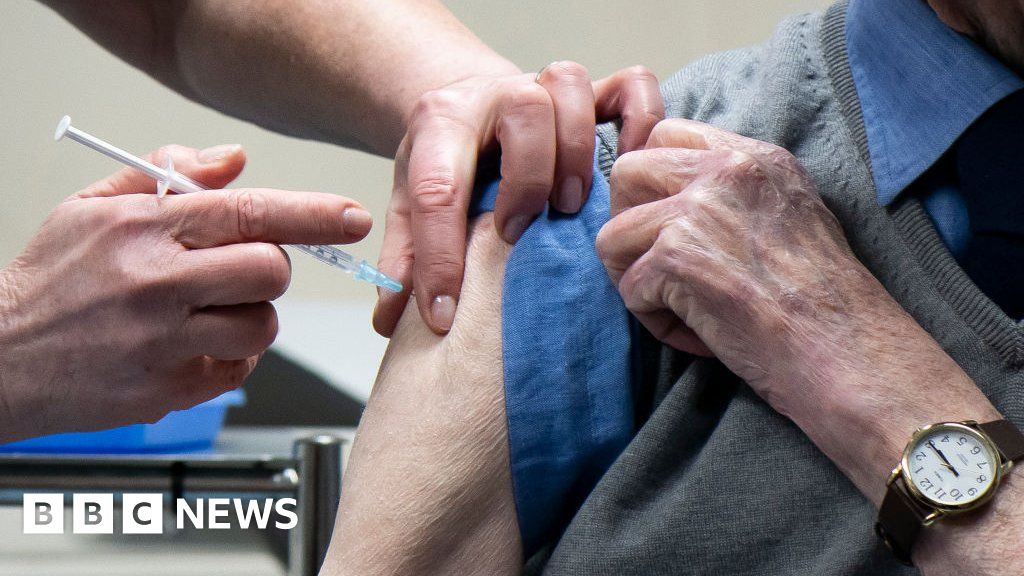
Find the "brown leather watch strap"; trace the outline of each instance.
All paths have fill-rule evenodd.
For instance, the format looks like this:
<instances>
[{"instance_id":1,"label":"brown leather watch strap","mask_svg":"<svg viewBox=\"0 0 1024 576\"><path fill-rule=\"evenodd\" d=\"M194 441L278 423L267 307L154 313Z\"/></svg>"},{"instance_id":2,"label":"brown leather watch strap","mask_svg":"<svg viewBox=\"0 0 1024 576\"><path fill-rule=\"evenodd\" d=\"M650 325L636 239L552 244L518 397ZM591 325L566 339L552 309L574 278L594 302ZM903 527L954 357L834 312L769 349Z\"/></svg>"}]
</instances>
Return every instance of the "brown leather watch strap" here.
<instances>
[{"instance_id":1,"label":"brown leather watch strap","mask_svg":"<svg viewBox=\"0 0 1024 576\"><path fill-rule=\"evenodd\" d=\"M1024 457L1024 436L1019 429L1010 422L1006 420L999 420L990 422L979 424L978 429L988 436L1006 459L1010 461L1017 461Z\"/></svg>"},{"instance_id":2,"label":"brown leather watch strap","mask_svg":"<svg viewBox=\"0 0 1024 576\"><path fill-rule=\"evenodd\" d=\"M897 559L908 565L912 565L911 554L913 545L923 525L924 520L932 511L923 507L911 498L902 485L902 479L898 479L889 485L880 508L875 528L877 533L893 552Z\"/></svg>"},{"instance_id":3,"label":"brown leather watch strap","mask_svg":"<svg viewBox=\"0 0 1024 576\"><path fill-rule=\"evenodd\" d=\"M927 517L935 511L922 505L908 493L902 477L898 477L889 484L881 505L875 527L878 534L889 547L897 558L908 565L912 564L911 556L913 545ZM999 420L976 425L978 429L990 438L1005 459L1015 461L1024 458L1024 433L1007 420Z\"/></svg>"}]
</instances>

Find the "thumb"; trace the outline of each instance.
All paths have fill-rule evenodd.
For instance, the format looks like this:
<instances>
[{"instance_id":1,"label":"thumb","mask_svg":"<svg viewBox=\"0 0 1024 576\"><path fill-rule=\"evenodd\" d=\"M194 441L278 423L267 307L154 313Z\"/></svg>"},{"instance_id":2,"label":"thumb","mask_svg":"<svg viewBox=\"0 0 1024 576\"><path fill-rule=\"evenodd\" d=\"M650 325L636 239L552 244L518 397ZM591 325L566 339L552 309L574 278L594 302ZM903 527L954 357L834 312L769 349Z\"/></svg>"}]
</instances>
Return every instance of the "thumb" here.
<instances>
[{"instance_id":1,"label":"thumb","mask_svg":"<svg viewBox=\"0 0 1024 576\"><path fill-rule=\"evenodd\" d=\"M144 156L144 159L158 166L165 167L168 157L172 160L176 171L193 179L212 189L223 188L237 177L244 167L246 159L243 148L235 143L216 146L202 150L176 145L165 146ZM126 194L155 193L156 185L153 178L133 168L125 168L87 187L75 194L72 198L104 197Z\"/></svg>"}]
</instances>

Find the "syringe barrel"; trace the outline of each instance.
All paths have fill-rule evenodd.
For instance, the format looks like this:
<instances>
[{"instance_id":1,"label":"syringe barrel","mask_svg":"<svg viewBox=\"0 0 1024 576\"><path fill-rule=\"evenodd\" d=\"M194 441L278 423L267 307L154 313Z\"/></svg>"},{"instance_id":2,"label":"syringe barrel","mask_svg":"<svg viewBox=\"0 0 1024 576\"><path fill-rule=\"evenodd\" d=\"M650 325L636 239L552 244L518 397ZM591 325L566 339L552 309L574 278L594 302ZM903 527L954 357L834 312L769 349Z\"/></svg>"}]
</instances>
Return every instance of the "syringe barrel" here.
<instances>
[{"instance_id":1,"label":"syringe barrel","mask_svg":"<svg viewBox=\"0 0 1024 576\"><path fill-rule=\"evenodd\" d=\"M208 190L208 188L189 178L176 172L171 174L168 183L168 188L173 191L179 194L188 194Z\"/></svg>"}]
</instances>

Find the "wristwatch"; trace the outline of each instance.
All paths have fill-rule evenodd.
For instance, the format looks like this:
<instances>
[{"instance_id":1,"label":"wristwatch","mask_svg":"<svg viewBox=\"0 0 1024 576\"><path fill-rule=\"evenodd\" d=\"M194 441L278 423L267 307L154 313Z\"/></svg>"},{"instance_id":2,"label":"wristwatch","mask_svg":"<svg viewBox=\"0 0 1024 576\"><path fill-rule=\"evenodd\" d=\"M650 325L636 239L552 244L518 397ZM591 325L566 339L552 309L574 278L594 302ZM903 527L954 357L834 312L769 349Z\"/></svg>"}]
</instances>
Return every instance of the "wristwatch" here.
<instances>
[{"instance_id":1,"label":"wristwatch","mask_svg":"<svg viewBox=\"0 0 1024 576\"><path fill-rule=\"evenodd\" d=\"M900 462L891 473L875 527L878 534L899 560L911 565L911 550L920 530L945 516L964 513L980 508L993 497L1003 476L1009 471L1014 462L1024 457L1024 435L1006 419L980 424L974 421L937 423L917 429L905 449Z\"/></svg>"}]
</instances>

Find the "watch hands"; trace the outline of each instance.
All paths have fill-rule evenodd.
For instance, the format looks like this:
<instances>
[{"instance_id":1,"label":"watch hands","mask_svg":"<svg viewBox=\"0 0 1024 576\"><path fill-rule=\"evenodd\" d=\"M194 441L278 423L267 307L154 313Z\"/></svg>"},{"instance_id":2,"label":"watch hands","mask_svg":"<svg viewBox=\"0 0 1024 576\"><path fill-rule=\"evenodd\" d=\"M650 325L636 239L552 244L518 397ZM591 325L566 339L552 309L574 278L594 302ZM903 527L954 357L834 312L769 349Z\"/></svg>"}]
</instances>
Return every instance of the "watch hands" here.
<instances>
[{"instance_id":1,"label":"watch hands","mask_svg":"<svg viewBox=\"0 0 1024 576\"><path fill-rule=\"evenodd\" d=\"M934 445L932 441L928 441L928 445L933 449L943 462L944 466L952 472L954 476L959 477L958 473L941 451Z\"/></svg>"}]
</instances>

